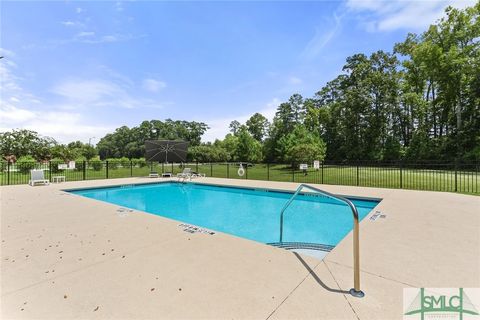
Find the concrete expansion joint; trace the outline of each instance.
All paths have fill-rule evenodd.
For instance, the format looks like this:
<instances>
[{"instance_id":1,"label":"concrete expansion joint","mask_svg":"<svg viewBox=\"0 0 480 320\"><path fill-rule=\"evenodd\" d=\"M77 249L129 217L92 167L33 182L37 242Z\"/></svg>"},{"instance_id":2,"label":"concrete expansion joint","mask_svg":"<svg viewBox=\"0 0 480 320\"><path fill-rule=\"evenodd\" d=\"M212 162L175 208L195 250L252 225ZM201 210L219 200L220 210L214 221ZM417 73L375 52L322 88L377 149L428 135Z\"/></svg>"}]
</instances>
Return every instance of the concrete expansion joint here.
<instances>
[{"instance_id":1,"label":"concrete expansion joint","mask_svg":"<svg viewBox=\"0 0 480 320\"><path fill-rule=\"evenodd\" d=\"M275 314L275 313L288 299L307 278L312 275L313 270L322 262L318 262L307 274L298 284L292 291L288 293L288 294L280 303L268 316L265 320L268 320L271 316Z\"/></svg>"},{"instance_id":2,"label":"concrete expansion joint","mask_svg":"<svg viewBox=\"0 0 480 320\"><path fill-rule=\"evenodd\" d=\"M338 289L341 290L340 286L336 278L333 274L325 261L322 261L322 262L325 266L328 271L334 280L336 284ZM355 316L358 320L360 320L360 319L356 311L348 299L345 293L343 293L343 296L350 307Z\"/></svg>"}]
</instances>

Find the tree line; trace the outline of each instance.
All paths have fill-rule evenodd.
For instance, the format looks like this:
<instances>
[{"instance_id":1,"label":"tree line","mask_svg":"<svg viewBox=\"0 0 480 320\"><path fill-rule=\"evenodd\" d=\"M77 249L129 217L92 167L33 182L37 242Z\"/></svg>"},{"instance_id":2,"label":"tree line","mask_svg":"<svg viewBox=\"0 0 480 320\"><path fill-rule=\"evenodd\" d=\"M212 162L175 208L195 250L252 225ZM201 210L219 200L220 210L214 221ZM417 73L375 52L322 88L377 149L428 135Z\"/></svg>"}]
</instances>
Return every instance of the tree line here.
<instances>
[{"instance_id":1,"label":"tree line","mask_svg":"<svg viewBox=\"0 0 480 320\"><path fill-rule=\"evenodd\" d=\"M355 54L347 58L341 74L329 82L310 98L304 98L298 94L292 95L289 100L279 105L272 124L261 115L255 114L243 125L234 120L230 126L233 136L239 137L246 131L261 144L262 156L257 153L258 146L251 142L250 152L238 153L224 142L235 138L227 136L225 140L215 142L212 147L222 147L239 160L245 158L252 160L259 158L269 161L302 161L325 158L333 161L358 160L385 161L403 160L416 161L432 160L453 161L457 159L468 161L479 161L480 151L480 2L474 6L463 10L446 8L446 16L420 35L409 34L403 42L396 44L391 52L377 51L368 56L364 54Z\"/></svg>"},{"instance_id":2,"label":"tree line","mask_svg":"<svg viewBox=\"0 0 480 320\"><path fill-rule=\"evenodd\" d=\"M401 160L414 161L437 160L450 162L456 160L479 161L480 154L480 2L474 6L463 10L447 8L444 17L421 34L408 34L403 42L394 45L392 52L378 51L368 55L358 53L347 58L341 74L321 88L313 97L305 98L295 93L285 102L279 105L272 123L256 112L244 125L234 120L230 125L231 133L222 141L204 145L194 149L198 156L219 161L229 155L231 160L243 160L254 161L258 159L274 162L305 162L313 159L339 161L396 161ZM246 133L253 139L246 139Z\"/></svg>"},{"instance_id":3,"label":"tree line","mask_svg":"<svg viewBox=\"0 0 480 320\"><path fill-rule=\"evenodd\" d=\"M0 134L1 156L29 156L39 160L53 158L98 157L102 159L113 158L140 158L144 156L144 141L154 139L185 140L190 142L188 159L196 161L231 161L300 163L316 160L349 161L365 160L374 161L395 161L399 160L418 161L433 160L452 161L456 160L479 161L480 154L480 1L473 6L462 10L447 7L444 17L421 34L408 34L405 40L394 45L391 52L378 51L368 55L358 53L347 58L340 75L330 81L311 97L306 98L296 93L278 106L272 122L257 112L244 123L232 121L229 134L213 142L202 143L201 138L208 128L206 123L191 121L157 120L145 121L135 127L123 126L101 138L95 148L78 142L62 146L50 138L42 138L32 131L16 130Z\"/></svg>"}]
</instances>

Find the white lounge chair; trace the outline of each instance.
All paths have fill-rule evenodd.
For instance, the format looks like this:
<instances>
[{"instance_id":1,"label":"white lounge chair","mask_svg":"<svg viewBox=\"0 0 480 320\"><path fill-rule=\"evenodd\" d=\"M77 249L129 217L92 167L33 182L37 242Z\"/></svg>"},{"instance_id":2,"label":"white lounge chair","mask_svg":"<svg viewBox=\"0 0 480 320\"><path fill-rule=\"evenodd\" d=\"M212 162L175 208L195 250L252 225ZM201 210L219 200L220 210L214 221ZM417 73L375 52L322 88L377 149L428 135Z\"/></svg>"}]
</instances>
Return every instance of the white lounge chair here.
<instances>
[{"instance_id":1,"label":"white lounge chair","mask_svg":"<svg viewBox=\"0 0 480 320\"><path fill-rule=\"evenodd\" d=\"M197 178L206 177L206 174L205 173L201 173L195 172L192 171L192 176L193 178Z\"/></svg>"},{"instance_id":2,"label":"white lounge chair","mask_svg":"<svg viewBox=\"0 0 480 320\"><path fill-rule=\"evenodd\" d=\"M159 176L158 172L154 171L150 172L148 177L151 178L158 178Z\"/></svg>"},{"instance_id":3,"label":"white lounge chair","mask_svg":"<svg viewBox=\"0 0 480 320\"><path fill-rule=\"evenodd\" d=\"M191 168L184 168L183 172L177 174L177 178L191 178L192 176L192 172Z\"/></svg>"},{"instance_id":4,"label":"white lounge chair","mask_svg":"<svg viewBox=\"0 0 480 320\"><path fill-rule=\"evenodd\" d=\"M44 178L44 170L37 170L35 169L30 171L31 175L31 178L29 182L29 185L33 186L38 183L39 184L47 185L49 184L49 180Z\"/></svg>"}]
</instances>

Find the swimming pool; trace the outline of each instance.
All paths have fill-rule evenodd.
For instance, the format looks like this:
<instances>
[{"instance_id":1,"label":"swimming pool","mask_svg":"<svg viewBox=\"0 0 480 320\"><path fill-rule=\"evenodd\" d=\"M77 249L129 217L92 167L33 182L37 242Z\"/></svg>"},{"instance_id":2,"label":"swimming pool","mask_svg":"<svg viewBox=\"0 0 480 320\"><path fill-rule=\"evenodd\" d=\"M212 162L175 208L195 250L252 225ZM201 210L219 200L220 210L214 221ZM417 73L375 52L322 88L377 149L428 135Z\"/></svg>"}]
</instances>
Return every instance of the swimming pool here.
<instances>
[{"instance_id":1,"label":"swimming pool","mask_svg":"<svg viewBox=\"0 0 480 320\"><path fill-rule=\"evenodd\" d=\"M279 230L280 212L287 201L292 196L292 192L247 188L221 186L191 183L164 182L152 184L143 184L89 189L69 190L71 193L129 208L143 211L201 227L234 235L263 243L275 243L279 241ZM352 212L346 204L317 194L300 194L292 203L284 213L283 242L311 243L329 246L334 246L352 230L353 224ZM356 205L360 221L378 204L378 200L348 198Z\"/></svg>"}]
</instances>

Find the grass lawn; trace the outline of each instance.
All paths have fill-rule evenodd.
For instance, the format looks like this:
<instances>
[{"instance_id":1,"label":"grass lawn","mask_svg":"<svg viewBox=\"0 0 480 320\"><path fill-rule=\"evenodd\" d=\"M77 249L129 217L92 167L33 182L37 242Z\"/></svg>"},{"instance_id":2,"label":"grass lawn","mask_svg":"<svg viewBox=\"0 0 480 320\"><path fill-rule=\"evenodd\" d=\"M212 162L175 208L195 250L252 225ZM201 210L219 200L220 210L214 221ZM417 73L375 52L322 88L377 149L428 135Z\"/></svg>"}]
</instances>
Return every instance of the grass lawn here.
<instances>
[{"instance_id":1,"label":"grass lawn","mask_svg":"<svg viewBox=\"0 0 480 320\"><path fill-rule=\"evenodd\" d=\"M396 167L351 166L337 165L324 165L322 169L317 170L310 168L305 172L297 169L293 171L289 165L276 165L258 164L245 168L244 176L238 176L238 166L231 164L190 164L186 166L209 177L279 181L344 185L356 185L370 187L401 188L408 189L442 191L448 191L455 192L455 187L458 192L473 194L480 194L479 173L474 171L458 171L455 178L455 171L443 169L434 170L428 169L408 169ZM175 175L183 170L178 164L171 165L154 164L143 167L127 167L109 168L108 173L105 166L97 171L90 167L85 170L65 170L61 172L50 174L47 169L45 177L50 178L57 175L65 175L67 181L101 179L111 178L134 177L147 176L151 170L161 173L166 172L171 172ZM27 184L30 175L18 172L11 172L9 178L4 171L0 176L0 184Z\"/></svg>"}]
</instances>

